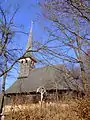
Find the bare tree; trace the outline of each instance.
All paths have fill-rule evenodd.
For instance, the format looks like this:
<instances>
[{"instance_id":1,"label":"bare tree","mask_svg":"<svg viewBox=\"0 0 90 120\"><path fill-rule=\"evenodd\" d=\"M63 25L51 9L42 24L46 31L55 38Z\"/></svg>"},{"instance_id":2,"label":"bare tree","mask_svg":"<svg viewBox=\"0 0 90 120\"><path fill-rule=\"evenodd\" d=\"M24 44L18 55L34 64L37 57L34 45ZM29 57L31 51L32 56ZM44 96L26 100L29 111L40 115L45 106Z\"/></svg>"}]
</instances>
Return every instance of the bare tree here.
<instances>
[{"instance_id":1,"label":"bare tree","mask_svg":"<svg viewBox=\"0 0 90 120\"><path fill-rule=\"evenodd\" d=\"M57 0L45 0L45 2L40 4L42 8L44 17L45 17L51 21L52 27L46 29L49 31L51 38L52 44L54 44L56 46L57 43L58 45L59 46L53 49L49 49L48 52L49 53L53 56L53 55L63 60L68 62L72 62L79 65L80 67L82 79L82 83L84 91L86 91L87 87L87 78L84 64L83 60L83 56L84 54L88 56L87 49L85 49L85 46L89 46L89 40L87 36L89 35L89 26L90 21L89 17L88 17L90 13L89 6L89 1L85 0L87 1L79 0L80 1L74 0L65 0L67 1L61 0L63 1Z\"/></svg>"},{"instance_id":2,"label":"bare tree","mask_svg":"<svg viewBox=\"0 0 90 120\"><path fill-rule=\"evenodd\" d=\"M90 16L89 18L90 12L90 1L88 0L44 0L44 4L41 5L45 8L46 7L50 10L52 6L52 9L55 9L55 11L63 13L67 13L65 14L69 13L69 15L72 14L76 16L86 20L88 22L90 22Z\"/></svg>"},{"instance_id":3,"label":"bare tree","mask_svg":"<svg viewBox=\"0 0 90 120\"><path fill-rule=\"evenodd\" d=\"M2 4L1 6L0 4L0 19L1 17L0 22L0 77L2 77L2 91L1 98L0 109L0 113L1 115L4 103L5 90L6 80L7 76L11 70L12 70L16 63L18 63L21 58L28 52L26 51L33 53L31 52L35 52L35 53L46 48L46 46L45 46L47 43L43 45L39 43L37 44L36 45L34 50L33 50L29 48L23 53L22 51L23 50L13 45L14 43L13 38L14 40L14 38L17 33L18 31L18 33L22 33L27 35L28 33L22 31L22 28L21 30L19 25L19 27L14 23L14 19L16 14L19 9L19 7L16 8L13 12L12 16L11 17L8 13L8 10L3 8Z\"/></svg>"},{"instance_id":4,"label":"bare tree","mask_svg":"<svg viewBox=\"0 0 90 120\"><path fill-rule=\"evenodd\" d=\"M83 24L79 23L80 18L86 18L84 19L88 21L89 23L89 18L87 18L89 13L89 11L87 10L85 15L85 11L83 10L84 11L83 15L80 13L75 15L76 12L74 10L76 10L76 7L72 7L74 8L72 10L71 3L72 3L71 0L68 4L67 0L65 3L67 2L66 6L68 5L68 7L64 7L66 10L66 11L61 11L60 3L62 3L65 1L60 2L59 0L52 1L46 0L45 4L44 5L44 12L46 17L54 23L52 27L52 30L47 30L50 32L50 36L48 40L43 44L42 44L38 42L36 45L34 50L30 50L30 52L38 53L36 55L39 59L40 57L39 61L45 63L51 60L58 59L70 62L77 63L80 65L82 77L83 87L85 91L86 87L86 76L83 62L82 57L82 53L87 54L85 50L84 52L84 43L88 45L88 41L87 37L88 33L86 35L86 30L84 35L79 34L80 29L76 29L78 28L82 28L81 25ZM22 31L17 29L16 25L14 23L14 17L16 13L18 10L18 8L14 11L12 17L7 17L7 11L2 8L4 7L0 6L0 48L0 77L3 77L2 92L2 99L0 113L2 112L3 104L4 102L5 86L6 77L9 72L18 61L20 58L24 56L27 51L26 52L22 54L17 54L20 53L21 53L21 49L13 48L10 49L11 43L13 42L13 38L16 32L25 33ZM72 22L74 23L66 25L67 19L68 21L67 16L70 16L69 20ZM70 51L73 51L75 55L75 57L70 54ZM73 0L74 4L73 2L74 6L76 6L78 4ZM63 14L60 13L63 13L66 14L63 20ZM79 19L77 19L77 16L81 16L80 17ZM71 12L73 12L73 11L75 12L70 15L70 13ZM69 11L67 15L67 10L71 10ZM80 5L80 10L82 10L81 7ZM85 6L86 4L85 5L81 4L81 5Z\"/></svg>"},{"instance_id":5,"label":"bare tree","mask_svg":"<svg viewBox=\"0 0 90 120\"><path fill-rule=\"evenodd\" d=\"M19 9L19 7L16 7L15 11L14 9L13 12L12 17L9 13L7 8L5 9L2 5L1 3L0 5L0 77L2 77L2 87L1 92L2 90L1 96L0 109L0 113L1 115L4 103L5 89L6 83L6 79L10 72L17 63L19 62L20 58L22 58L30 48L23 53L22 51L23 50L15 46L14 41L15 36L18 32L18 34L21 33L28 35L28 33L22 31L21 27L16 25L14 22L15 22L14 17L15 19L15 16ZM41 47L37 48L36 50L30 50L30 52L36 52L40 50L41 49L43 49L43 47L39 48Z\"/></svg>"},{"instance_id":6,"label":"bare tree","mask_svg":"<svg viewBox=\"0 0 90 120\"><path fill-rule=\"evenodd\" d=\"M11 43L13 42L13 36L15 35L14 26L14 17L16 13L18 10L18 9L17 7L13 13L12 17L10 18L8 18L8 14L6 13L9 12L5 10L2 6L2 4L0 4L0 74L3 80L2 81L2 94L0 108L0 115L2 112L2 110L4 102L5 88L7 73L8 72L6 72L8 68L12 66L12 62L16 60L15 59L18 57L15 53L14 55L14 51L18 51L18 49L14 48L11 47Z\"/></svg>"}]
</instances>

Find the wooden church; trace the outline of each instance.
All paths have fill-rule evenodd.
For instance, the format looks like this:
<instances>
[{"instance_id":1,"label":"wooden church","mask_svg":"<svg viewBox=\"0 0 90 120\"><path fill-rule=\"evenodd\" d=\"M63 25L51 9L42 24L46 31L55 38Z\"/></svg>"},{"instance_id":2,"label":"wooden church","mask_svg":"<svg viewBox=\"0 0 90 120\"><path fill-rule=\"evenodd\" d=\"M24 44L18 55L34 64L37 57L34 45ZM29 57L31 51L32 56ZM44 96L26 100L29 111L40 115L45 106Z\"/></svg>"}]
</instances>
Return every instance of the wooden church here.
<instances>
[{"instance_id":1,"label":"wooden church","mask_svg":"<svg viewBox=\"0 0 90 120\"><path fill-rule=\"evenodd\" d=\"M24 98L28 100L29 101L36 101L40 100L40 94L36 92L39 87L44 87L46 91L44 94L44 100L48 100L53 101L51 100L61 99L64 95L71 94L73 95L73 97L77 94L79 89L80 89L81 85L79 79L78 86L77 88L77 83L72 77L68 77L67 72L67 71L64 66L65 65L60 64L56 65L48 66L40 68L36 68L35 66L38 61L37 60L32 54L30 51L32 48L32 27L31 27L27 43L26 50L26 54L19 60L20 64L20 69L18 77L14 84L7 89L5 94L6 98L6 103L7 105L8 101L13 101L17 99L20 100L18 99ZM78 91L77 89L78 87Z\"/></svg>"}]
</instances>

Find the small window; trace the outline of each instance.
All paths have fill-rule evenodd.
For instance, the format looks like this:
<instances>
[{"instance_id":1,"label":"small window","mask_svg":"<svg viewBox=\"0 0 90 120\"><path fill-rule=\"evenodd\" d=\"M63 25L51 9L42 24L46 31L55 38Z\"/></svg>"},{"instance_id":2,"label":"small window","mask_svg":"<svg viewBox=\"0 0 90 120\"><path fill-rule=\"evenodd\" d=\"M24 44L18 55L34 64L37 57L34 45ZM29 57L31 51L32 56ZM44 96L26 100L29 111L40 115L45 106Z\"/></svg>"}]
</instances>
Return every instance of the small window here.
<instances>
[{"instance_id":1,"label":"small window","mask_svg":"<svg viewBox=\"0 0 90 120\"><path fill-rule=\"evenodd\" d=\"M26 62L27 63L28 63L27 59Z\"/></svg>"},{"instance_id":2,"label":"small window","mask_svg":"<svg viewBox=\"0 0 90 120\"><path fill-rule=\"evenodd\" d=\"M20 62L23 63L23 60Z\"/></svg>"}]
</instances>

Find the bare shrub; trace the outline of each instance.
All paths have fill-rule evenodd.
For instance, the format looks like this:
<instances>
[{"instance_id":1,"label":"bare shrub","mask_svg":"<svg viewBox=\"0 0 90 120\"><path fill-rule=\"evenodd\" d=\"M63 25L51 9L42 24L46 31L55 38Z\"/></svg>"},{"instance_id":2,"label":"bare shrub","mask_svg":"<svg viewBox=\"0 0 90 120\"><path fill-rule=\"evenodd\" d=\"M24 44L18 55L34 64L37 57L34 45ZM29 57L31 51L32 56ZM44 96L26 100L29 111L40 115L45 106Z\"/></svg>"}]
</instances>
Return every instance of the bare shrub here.
<instances>
[{"instance_id":1,"label":"bare shrub","mask_svg":"<svg viewBox=\"0 0 90 120\"><path fill-rule=\"evenodd\" d=\"M77 116L78 114L79 118L83 119L82 118L85 120L90 120L90 96L86 96L82 99L80 99L76 101L77 105L76 108L75 106L73 110L77 112Z\"/></svg>"},{"instance_id":2,"label":"bare shrub","mask_svg":"<svg viewBox=\"0 0 90 120\"><path fill-rule=\"evenodd\" d=\"M18 101L14 104L11 105L11 108L9 108L9 111L5 111L5 120L90 120L90 98L89 96L85 96L84 98L71 99L71 95L66 101L66 99L56 102L48 102L50 103L43 102L42 107L41 107L39 103L35 104L26 102L22 104L19 104L18 105ZM66 97L67 99L67 96ZM20 103L20 100L19 102Z\"/></svg>"}]
</instances>

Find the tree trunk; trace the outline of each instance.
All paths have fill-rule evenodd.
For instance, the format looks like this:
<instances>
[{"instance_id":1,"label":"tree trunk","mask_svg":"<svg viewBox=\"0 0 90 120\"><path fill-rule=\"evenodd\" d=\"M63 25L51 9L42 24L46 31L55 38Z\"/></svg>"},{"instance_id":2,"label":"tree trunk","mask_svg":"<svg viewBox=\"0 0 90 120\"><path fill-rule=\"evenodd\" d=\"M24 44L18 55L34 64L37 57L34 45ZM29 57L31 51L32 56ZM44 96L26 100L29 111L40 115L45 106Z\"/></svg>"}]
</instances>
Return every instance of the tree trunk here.
<instances>
[{"instance_id":1,"label":"tree trunk","mask_svg":"<svg viewBox=\"0 0 90 120\"><path fill-rule=\"evenodd\" d=\"M88 91L87 90L87 79L85 70L84 65L82 58L83 54L82 56L81 48L82 50L81 45L80 41L81 43L81 37L80 39L78 35L76 38L77 48L79 49L76 51L75 49L75 51L77 58L78 58L80 67L82 79L82 84L84 92ZM78 51L78 55L77 52Z\"/></svg>"},{"instance_id":2,"label":"tree trunk","mask_svg":"<svg viewBox=\"0 0 90 120\"><path fill-rule=\"evenodd\" d=\"M0 107L0 114L1 114L3 109L4 101L5 89L5 85L6 77L6 73L3 77L2 90L2 94Z\"/></svg>"},{"instance_id":3,"label":"tree trunk","mask_svg":"<svg viewBox=\"0 0 90 120\"><path fill-rule=\"evenodd\" d=\"M3 77L3 81L2 81L2 94L1 94L1 104L0 104L0 117L1 117L1 114L3 110L3 106L4 106L4 96L5 96L5 83L6 83L6 76L8 75L5 73ZM6 50L4 50L3 55L4 56L4 71L6 71L7 68L7 58L6 58ZM1 119L1 118L0 119Z\"/></svg>"},{"instance_id":4,"label":"tree trunk","mask_svg":"<svg viewBox=\"0 0 90 120\"><path fill-rule=\"evenodd\" d=\"M80 66L82 79L82 83L84 91L85 93L87 90L87 80L85 71L84 66L82 61L80 61Z\"/></svg>"},{"instance_id":5,"label":"tree trunk","mask_svg":"<svg viewBox=\"0 0 90 120\"><path fill-rule=\"evenodd\" d=\"M56 100L58 103L58 90L57 83L55 83L56 85Z\"/></svg>"}]
</instances>

